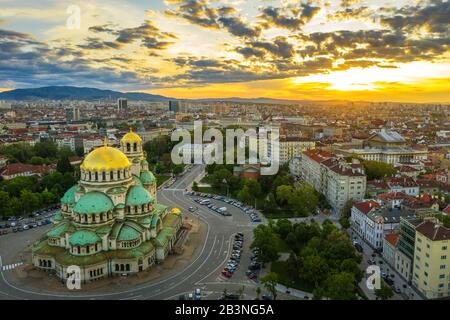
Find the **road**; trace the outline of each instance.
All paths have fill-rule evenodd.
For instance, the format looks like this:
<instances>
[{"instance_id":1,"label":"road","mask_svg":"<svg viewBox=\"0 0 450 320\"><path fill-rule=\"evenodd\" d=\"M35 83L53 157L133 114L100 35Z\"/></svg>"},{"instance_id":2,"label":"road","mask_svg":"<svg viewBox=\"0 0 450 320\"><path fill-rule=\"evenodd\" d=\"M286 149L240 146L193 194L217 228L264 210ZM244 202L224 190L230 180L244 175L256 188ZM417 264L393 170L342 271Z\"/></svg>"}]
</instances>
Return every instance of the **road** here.
<instances>
[{"instance_id":1,"label":"road","mask_svg":"<svg viewBox=\"0 0 450 320\"><path fill-rule=\"evenodd\" d=\"M205 238L192 260L181 270L166 273L159 279L111 293L111 292L88 293L73 291L62 293L49 292L44 289L37 291L17 286L14 281L13 270L0 270L0 299L140 299L178 299L179 295L192 292L196 288L201 288L205 299L216 299L225 288L230 292L244 287L244 297L251 297L255 290L257 283L245 277L246 266L250 263L249 252L249 247L252 237L252 231L255 226L243 211L233 206L222 203L232 213L232 217L224 217L202 206L194 213L189 213L188 208L195 205L191 198L185 194L184 189L199 175L203 173L205 167L200 165L194 167L167 189L163 189L158 192L158 201L171 207L180 207L184 213L205 225ZM46 226L24 232L9 234L2 237L0 241L0 266L13 265L19 262L18 252L22 252L25 248L43 235L51 226ZM236 232L243 232L245 238L243 255L241 259L241 264L231 279L225 279L220 275L220 271L226 264L232 243L233 237Z\"/></svg>"},{"instance_id":2,"label":"road","mask_svg":"<svg viewBox=\"0 0 450 320\"><path fill-rule=\"evenodd\" d=\"M391 298L394 300L422 300L419 294L401 277L399 273L396 272L394 268L387 263L381 256L377 255L374 258L372 255L374 250L370 247L368 243L363 240L356 232L350 230L349 234L353 240L356 237L357 242L362 245L363 249L363 258L360 266L364 273L369 265L368 263L368 259L372 259L375 260L375 264L380 267L380 271L390 275L395 287L400 288L402 294L396 294ZM372 300L376 298L373 290L368 289L366 285L366 280L369 275L365 274L365 277L361 280L360 286L367 296Z\"/></svg>"}]
</instances>

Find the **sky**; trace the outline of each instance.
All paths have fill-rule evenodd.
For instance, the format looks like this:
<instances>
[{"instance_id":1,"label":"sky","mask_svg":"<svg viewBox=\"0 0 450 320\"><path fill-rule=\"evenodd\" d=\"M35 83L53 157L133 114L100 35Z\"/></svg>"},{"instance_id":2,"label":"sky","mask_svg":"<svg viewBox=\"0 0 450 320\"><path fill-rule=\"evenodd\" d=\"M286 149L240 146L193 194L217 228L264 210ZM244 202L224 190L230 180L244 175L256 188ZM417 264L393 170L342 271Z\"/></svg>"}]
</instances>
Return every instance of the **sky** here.
<instances>
[{"instance_id":1,"label":"sky","mask_svg":"<svg viewBox=\"0 0 450 320\"><path fill-rule=\"evenodd\" d=\"M85 86L122 91L138 91L163 95L176 98L221 98L230 97L328 100L335 99L378 101L429 102L450 103L450 0L171 0L69 0L0 0L0 91L22 88L61 85Z\"/></svg>"}]
</instances>

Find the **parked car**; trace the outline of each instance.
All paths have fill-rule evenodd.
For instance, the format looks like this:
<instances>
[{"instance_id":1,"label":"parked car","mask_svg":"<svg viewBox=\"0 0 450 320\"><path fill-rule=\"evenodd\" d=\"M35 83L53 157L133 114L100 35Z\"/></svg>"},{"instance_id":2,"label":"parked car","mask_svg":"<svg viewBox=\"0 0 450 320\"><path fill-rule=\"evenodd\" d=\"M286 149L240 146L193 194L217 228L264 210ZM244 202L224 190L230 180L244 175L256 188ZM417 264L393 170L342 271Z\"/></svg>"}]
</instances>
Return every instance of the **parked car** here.
<instances>
[{"instance_id":1,"label":"parked car","mask_svg":"<svg viewBox=\"0 0 450 320\"><path fill-rule=\"evenodd\" d=\"M357 251L361 253L363 252L363 248L359 243L355 243L354 245Z\"/></svg>"},{"instance_id":2,"label":"parked car","mask_svg":"<svg viewBox=\"0 0 450 320\"><path fill-rule=\"evenodd\" d=\"M202 294L201 295L201 290L202 289L196 288L194 292L194 299L197 300L201 300Z\"/></svg>"}]
</instances>

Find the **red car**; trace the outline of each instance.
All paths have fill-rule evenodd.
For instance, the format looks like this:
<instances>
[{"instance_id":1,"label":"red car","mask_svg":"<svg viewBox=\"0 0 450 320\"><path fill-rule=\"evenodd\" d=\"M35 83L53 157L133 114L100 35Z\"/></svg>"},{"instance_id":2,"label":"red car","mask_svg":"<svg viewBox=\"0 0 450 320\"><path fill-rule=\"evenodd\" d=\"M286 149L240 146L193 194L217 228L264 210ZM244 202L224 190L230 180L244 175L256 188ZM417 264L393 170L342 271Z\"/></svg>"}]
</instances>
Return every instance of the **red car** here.
<instances>
[{"instance_id":1,"label":"red car","mask_svg":"<svg viewBox=\"0 0 450 320\"><path fill-rule=\"evenodd\" d=\"M229 278L233 275L229 272L230 271L224 270L220 273L222 273L222 275L228 278Z\"/></svg>"}]
</instances>

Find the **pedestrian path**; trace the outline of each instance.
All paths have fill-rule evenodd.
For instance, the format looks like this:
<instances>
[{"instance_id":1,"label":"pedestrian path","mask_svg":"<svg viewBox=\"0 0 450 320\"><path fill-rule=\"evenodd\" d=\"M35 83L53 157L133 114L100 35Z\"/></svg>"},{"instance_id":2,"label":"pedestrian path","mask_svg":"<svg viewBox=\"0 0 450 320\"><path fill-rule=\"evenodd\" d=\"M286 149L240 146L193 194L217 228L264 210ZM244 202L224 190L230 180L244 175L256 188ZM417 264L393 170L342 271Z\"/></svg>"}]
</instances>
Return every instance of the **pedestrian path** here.
<instances>
[{"instance_id":1,"label":"pedestrian path","mask_svg":"<svg viewBox=\"0 0 450 320\"><path fill-rule=\"evenodd\" d=\"M19 266L23 264L22 262L18 262L20 263L16 263L2 266L2 271L5 271L12 270Z\"/></svg>"},{"instance_id":2,"label":"pedestrian path","mask_svg":"<svg viewBox=\"0 0 450 320\"><path fill-rule=\"evenodd\" d=\"M306 292L291 288L287 288L287 287L281 284L277 284L276 286L276 290L281 293L289 294L290 295L298 298L305 299L305 296L309 298L310 299L312 299L313 295L310 293ZM286 292L289 291L289 293Z\"/></svg>"}]
</instances>

